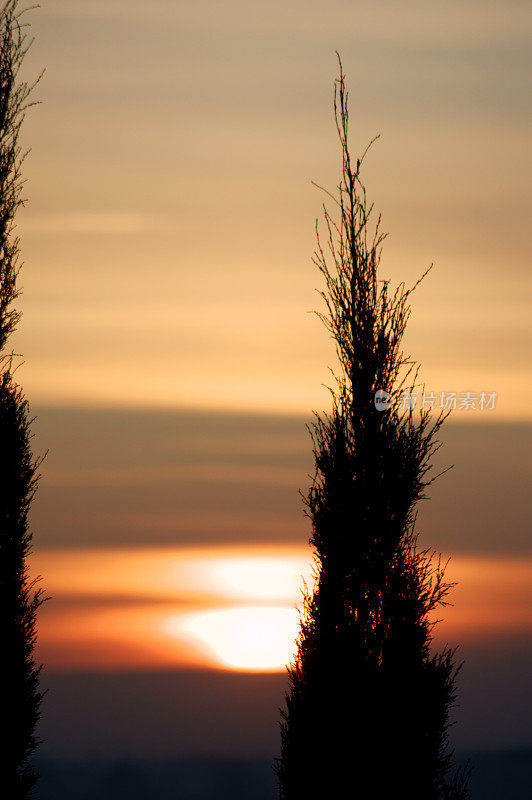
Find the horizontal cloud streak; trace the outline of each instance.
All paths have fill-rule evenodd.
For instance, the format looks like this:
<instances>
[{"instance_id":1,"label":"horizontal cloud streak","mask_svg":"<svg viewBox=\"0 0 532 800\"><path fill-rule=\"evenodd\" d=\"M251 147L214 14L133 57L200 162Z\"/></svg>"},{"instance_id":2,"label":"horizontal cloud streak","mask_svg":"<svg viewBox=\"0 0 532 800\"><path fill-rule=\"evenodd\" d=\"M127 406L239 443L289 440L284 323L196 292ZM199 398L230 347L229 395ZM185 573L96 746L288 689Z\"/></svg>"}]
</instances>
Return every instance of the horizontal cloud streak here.
<instances>
[{"instance_id":1,"label":"horizontal cloud streak","mask_svg":"<svg viewBox=\"0 0 532 800\"><path fill-rule=\"evenodd\" d=\"M35 450L50 453L42 466L43 477L33 511L32 522L38 547L64 546L167 545L240 542L267 544L274 542L305 544L310 532L298 491L307 489L313 469L311 443L303 417L176 411L155 411L37 408ZM431 487L431 500L421 504L419 523L422 541L446 552L482 555L495 553L532 555L528 523L528 492L532 468L532 426L525 424L448 423L442 432L443 446L435 462L436 472L454 463L454 468Z\"/></svg>"}]
</instances>

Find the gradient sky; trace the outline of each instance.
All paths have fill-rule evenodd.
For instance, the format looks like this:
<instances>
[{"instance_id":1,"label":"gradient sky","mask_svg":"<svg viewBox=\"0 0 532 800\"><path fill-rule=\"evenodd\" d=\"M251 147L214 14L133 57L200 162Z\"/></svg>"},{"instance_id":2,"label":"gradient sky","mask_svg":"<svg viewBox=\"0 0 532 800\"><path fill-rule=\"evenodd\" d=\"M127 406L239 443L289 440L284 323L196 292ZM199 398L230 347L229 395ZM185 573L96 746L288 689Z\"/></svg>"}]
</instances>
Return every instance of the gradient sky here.
<instances>
[{"instance_id":1,"label":"gradient sky","mask_svg":"<svg viewBox=\"0 0 532 800\"><path fill-rule=\"evenodd\" d=\"M306 312L317 307L318 276L310 261L322 198L310 179L332 188L338 183L338 152L332 114L332 85L337 72L335 50L341 51L351 93L352 149L360 152L375 134L382 134L367 160L366 182L390 236L384 250L383 277L413 282L432 261L436 268L416 294L406 347L424 366L423 376L430 390L499 391L497 417L530 417L530 377L521 370L530 345L530 146L530 8L526 1L376 2L212 2L65 1L46 3L31 15L36 40L26 63L29 76L47 68L35 97L44 102L28 114L24 136L32 152L26 163L28 207L19 216L24 245L24 324L16 344L28 362L20 373L34 403L213 407L302 412L327 402L326 382L333 352L316 318Z\"/></svg>"},{"instance_id":2,"label":"gradient sky","mask_svg":"<svg viewBox=\"0 0 532 800\"><path fill-rule=\"evenodd\" d=\"M319 307L319 279L311 258L322 197L311 180L333 189L340 175L332 111L332 85L337 73L335 49L341 52L350 93L352 150L360 153L375 134L382 134L365 161L365 181L388 232L381 277L414 282L432 261L435 269L415 293L405 350L421 362L428 391L497 391L494 412L459 412L448 426L437 465L455 464L420 511L423 541L453 556L451 576L461 582L442 634L464 645L463 722L456 735L463 746L505 746L532 742L532 697L523 677L532 669L532 546L527 519L531 460L530 296L530 7L525 1L370 1L169 2L50 0L30 14L35 41L24 68L30 78L46 68L24 127L27 204L18 217L23 254L23 320L12 346L26 360L17 373L37 414L35 448L49 451L32 517L36 546L34 565L55 598L42 609L39 647L46 666L45 753L77 755L98 752L135 753L149 737L153 755L169 749L235 753L275 747L277 709L284 691L282 674L241 674L246 665L214 647L208 621L184 616L267 606L292 612L299 571L308 563L308 528L298 494L313 466L305 424L312 410L327 407L332 345L311 310ZM263 599L240 585L252 558L276 558L277 594ZM155 671L178 667L180 677L159 678L175 687L165 717ZM140 686L147 701L132 719L127 700ZM231 590L219 588L219 569L232 559ZM212 713L226 722L212 731Z\"/></svg>"}]
</instances>

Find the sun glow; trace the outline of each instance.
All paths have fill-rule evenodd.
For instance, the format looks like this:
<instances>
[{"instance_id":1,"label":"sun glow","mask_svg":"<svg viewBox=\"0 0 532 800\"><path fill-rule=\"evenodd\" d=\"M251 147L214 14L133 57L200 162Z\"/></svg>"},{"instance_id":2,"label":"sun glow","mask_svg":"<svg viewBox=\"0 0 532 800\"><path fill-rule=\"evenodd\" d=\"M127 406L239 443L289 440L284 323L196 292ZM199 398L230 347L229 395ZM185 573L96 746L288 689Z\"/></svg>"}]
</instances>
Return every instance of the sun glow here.
<instances>
[{"instance_id":1,"label":"sun glow","mask_svg":"<svg viewBox=\"0 0 532 800\"><path fill-rule=\"evenodd\" d=\"M238 556L213 559L207 566L211 584L220 594L229 598L240 599L250 598L257 601L292 602L298 597L305 583L309 586L312 580L312 572L309 553L305 552L302 556L288 555L278 557L280 555Z\"/></svg>"},{"instance_id":2,"label":"sun glow","mask_svg":"<svg viewBox=\"0 0 532 800\"><path fill-rule=\"evenodd\" d=\"M33 576L45 575L47 591L55 600L44 605L39 616L39 659L55 669L133 669L138 668L231 669L243 671L282 671L293 655L298 631L297 605L301 606L303 580L312 588L312 558L308 547L240 547L87 549L51 550L33 553ZM440 629L445 639L474 641L492 635L511 635L531 627L529 598L532 575L532 560L458 556L450 562L447 578L459 581L451 596L455 605L444 609L445 626Z\"/></svg>"},{"instance_id":3,"label":"sun glow","mask_svg":"<svg viewBox=\"0 0 532 800\"><path fill-rule=\"evenodd\" d=\"M213 653L217 661L229 668L250 671L279 671L291 660L295 650L295 641L298 631L299 617L295 608L275 606L247 606L188 615L182 618L168 620L165 626L168 632L184 633L201 642Z\"/></svg>"},{"instance_id":4,"label":"sun glow","mask_svg":"<svg viewBox=\"0 0 532 800\"><path fill-rule=\"evenodd\" d=\"M161 548L84 549L81 558L78 550L56 550L34 554L33 560L36 573L45 575L55 594L61 594L106 597L111 600L117 596L158 599L168 601L184 600L196 603L210 602L293 603L300 597L304 580L309 586L312 581L311 553L307 547L265 547L245 548L228 546L203 548ZM72 570L74 561L76 565L74 582Z\"/></svg>"}]
</instances>

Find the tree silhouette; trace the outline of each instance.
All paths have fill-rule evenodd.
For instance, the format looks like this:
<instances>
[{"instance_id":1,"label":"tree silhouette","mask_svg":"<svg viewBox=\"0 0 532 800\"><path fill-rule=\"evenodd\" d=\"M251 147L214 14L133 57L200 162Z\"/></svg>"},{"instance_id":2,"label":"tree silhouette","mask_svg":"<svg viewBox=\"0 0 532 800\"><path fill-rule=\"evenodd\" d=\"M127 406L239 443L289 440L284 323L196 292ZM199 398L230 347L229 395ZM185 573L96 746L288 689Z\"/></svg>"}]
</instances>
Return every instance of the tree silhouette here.
<instances>
[{"instance_id":1,"label":"tree silhouette","mask_svg":"<svg viewBox=\"0 0 532 800\"><path fill-rule=\"evenodd\" d=\"M348 147L348 97L341 62L340 75L335 84L334 111L342 155L342 177L336 196L326 192L336 211L331 213L324 204L326 243L322 244L317 225L317 248L314 259L324 279L326 313L319 315L335 342L339 365L329 414L317 415L311 427L316 472L305 503L313 528L311 543L315 550L316 586L306 594L296 657L289 670L289 685L281 728L281 755L276 764L282 800L306 800L336 798L434 800L467 798L468 770L454 770L448 737L449 713L455 698L455 652L447 647L433 654L431 612L444 602L451 585L444 580L444 568L433 551L418 549L415 505L434 478L429 477L431 457L439 446L436 437L445 415L440 413L433 420L427 408L418 413L396 401L387 409L377 408L376 393L383 390L395 398L417 385L417 367L401 350L401 341L409 315L410 290L402 284L392 291L389 282L378 278L382 241L380 217L372 224L372 211L360 175L364 155L353 164Z\"/></svg>"},{"instance_id":2,"label":"tree silhouette","mask_svg":"<svg viewBox=\"0 0 532 800\"><path fill-rule=\"evenodd\" d=\"M6 344L20 317L11 305L19 293L17 287L19 243L13 232L15 213L22 203L20 170L23 158L19 144L19 135L32 86L20 80L18 75L28 44L17 1L5 3L0 13L0 626L0 690L2 697L0 719L2 745L0 749L0 796L10 800L30 797L36 776L28 761L37 744L35 735L42 695L39 689L39 668L33 659L36 634L36 612L43 599L42 591L28 577L27 558L31 548L31 533L28 526L28 512L36 488L38 461L33 459L30 444L31 437L27 403L21 390L14 380L13 353L6 352Z\"/></svg>"}]
</instances>

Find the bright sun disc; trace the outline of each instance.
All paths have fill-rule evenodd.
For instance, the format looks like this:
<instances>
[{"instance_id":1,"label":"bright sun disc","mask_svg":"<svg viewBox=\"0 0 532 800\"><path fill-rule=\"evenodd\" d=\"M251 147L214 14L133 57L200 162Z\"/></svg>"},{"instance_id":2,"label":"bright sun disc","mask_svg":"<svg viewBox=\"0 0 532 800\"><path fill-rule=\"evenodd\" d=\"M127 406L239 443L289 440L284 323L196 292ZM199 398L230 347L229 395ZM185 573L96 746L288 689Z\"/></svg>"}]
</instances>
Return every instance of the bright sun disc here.
<instances>
[{"instance_id":1,"label":"bright sun disc","mask_svg":"<svg viewBox=\"0 0 532 800\"><path fill-rule=\"evenodd\" d=\"M299 617L296 608L260 606L218 610L188 615L179 619L170 620L168 627L174 634L184 633L203 643L214 653L218 662L230 668L252 671L273 671L282 670L291 659L295 650L295 642L299 628Z\"/></svg>"}]
</instances>

